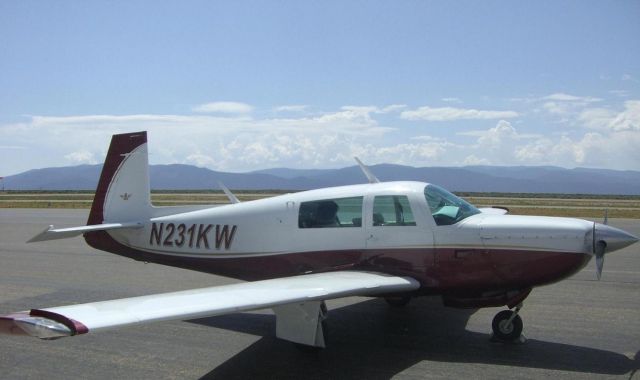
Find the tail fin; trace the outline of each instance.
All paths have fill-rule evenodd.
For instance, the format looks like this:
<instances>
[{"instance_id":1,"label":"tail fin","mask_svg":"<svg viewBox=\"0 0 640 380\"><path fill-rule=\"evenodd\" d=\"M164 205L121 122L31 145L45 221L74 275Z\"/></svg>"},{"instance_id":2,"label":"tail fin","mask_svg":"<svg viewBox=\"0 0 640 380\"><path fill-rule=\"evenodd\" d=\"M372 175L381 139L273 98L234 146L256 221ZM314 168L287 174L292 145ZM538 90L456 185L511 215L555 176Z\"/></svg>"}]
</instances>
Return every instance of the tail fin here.
<instances>
[{"instance_id":1,"label":"tail fin","mask_svg":"<svg viewBox=\"0 0 640 380\"><path fill-rule=\"evenodd\" d=\"M148 167L147 141L146 132L113 135L100 178L88 220L87 226L56 229L51 226L28 241L35 242L67 238L84 234L86 241L95 248L109 250L103 247L110 247L112 252L114 247L119 248L117 243L107 235L104 231L119 229L133 229L142 228L145 220L149 220L152 208L150 200L150 189Z\"/></svg>"},{"instance_id":2,"label":"tail fin","mask_svg":"<svg viewBox=\"0 0 640 380\"><path fill-rule=\"evenodd\" d=\"M87 224L91 225L145 220L150 217L151 209L147 143L147 135L145 131L141 132L113 135L96 191Z\"/></svg>"}]
</instances>

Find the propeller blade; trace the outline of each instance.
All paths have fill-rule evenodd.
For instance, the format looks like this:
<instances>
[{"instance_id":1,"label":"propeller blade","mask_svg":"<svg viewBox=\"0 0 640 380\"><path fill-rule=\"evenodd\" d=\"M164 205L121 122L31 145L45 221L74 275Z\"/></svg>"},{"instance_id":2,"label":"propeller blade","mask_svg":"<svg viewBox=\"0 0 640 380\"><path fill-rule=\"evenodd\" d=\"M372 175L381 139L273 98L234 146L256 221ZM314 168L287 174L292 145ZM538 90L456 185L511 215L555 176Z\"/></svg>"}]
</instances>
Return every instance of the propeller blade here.
<instances>
[{"instance_id":1,"label":"propeller blade","mask_svg":"<svg viewBox=\"0 0 640 380\"><path fill-rule=\"evenodd\" d=\"M600 280L601 278L603 268L604 260L604 256L596 256L596 263L597 275L597 279Z\"/></svg>"},{"instance_id":2,"label":"propeller blade","mask_svg":"<svg viewBox=\"0 0 640 380\"><path fill-rule=\"evenodd\" d=\"M604 257L606 246L607 245L603 242L601 241L596 244L595 249L596 263L597 279L600 280L601 278L603 267L604 261Z\"/></svg>"}]
</instances>

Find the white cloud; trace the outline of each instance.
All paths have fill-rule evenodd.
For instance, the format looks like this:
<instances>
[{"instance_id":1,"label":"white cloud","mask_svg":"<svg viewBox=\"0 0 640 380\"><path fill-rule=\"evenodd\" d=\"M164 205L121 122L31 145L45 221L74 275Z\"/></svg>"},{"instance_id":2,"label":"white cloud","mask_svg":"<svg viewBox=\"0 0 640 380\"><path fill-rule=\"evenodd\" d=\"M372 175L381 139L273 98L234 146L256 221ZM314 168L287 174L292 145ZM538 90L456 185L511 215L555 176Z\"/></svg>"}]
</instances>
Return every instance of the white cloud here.
<instances>
[{"instance_id":1,"label":"white cloud","mask_svg":"<svg viewBox=\"0 0 640 380\"><path fill-rule=\"evenodd\" d=\"M577 102L586 103L599 102L603 100L600 98L591 97L577 96L564 93L555 93L546 96L541 99L546 100L566 102Z\"/></svg>"},{"instance_id":2,"label":"white cloud","mask_svg":"<svg viewBox=\"0 0 640 380\"><path fill-rule=\"evenodd\" d=\"M442 101L452 103L462 103L462 100L456 97L444 97L446 98L441 98Z\"/></svg>"},{"instance_id":3,"label":"white cloud","mask_svg":"<svg viewBox=\"0 0 640 380\"><path fill-rule=\"evenodd\" d=\"M308 109L310 107L307 105L282 105L284 106L279 106L274 108L275 113L276 112L302 112Z\"/></svg>"},{"instance_id":4,"label":"white cloud","mask_svg":"<svg viewBox=\"0 0 640 380\"><path fill-rule=\"evenodd\" d=\"M616 131L640 131L640 100L629 100L624 103L625 108L622 112L617 113L612 110L603 108L596 108L586 109L580 114L578 118L582 125L588 128L594 129Z\"/></svg>"},{"instance_id":5,"label":"white cloud","mask_svg":"<svg viewBox=\"0 0 640 380\"><path fill-rule=\"evenodd\" d=\"M477 165L489 165L490 163L489 159L484 158L480 158L475 155L476 154L471 154L464 159L463 164L466 165L472 165L470 166Z\"/></svg>"},{"instance_id":6,"label":"white cloud","mask_svg":"<svg viewBox=\"0 0 640 380\"><path fill-rule=\"evenodd\" d=\"M518 140L519 138L515 128L508 122L504 120L500 120L496 126L486 131L483 135L479 137L478 142L481 146L488 147L497 147L501 145L505 142L509 142L513 140Z\"/></svg>"},{"instance_id":7,"label":"white cloud","mask_svg":"<svg viewBox=\"0 0 640 380\"><path fill-rule=\"evenodd\" d=\"M74 164L96 164L97 161L93 153L87 150L81 149L83 150L76 151L68 154L63 157L69 161L70 161Z\"/></svg>"},{"instance_id":8,"label":"white cloud","mask_svg":"<svg viewBox=\"0 0 640 380\"><path fill-rule=\"evenodd\" d=\"M542 106L547 112L558 115L564 115L570 113L573 107L574 106L570 103L564 102L545 102Z\"/></svg>"},{"instance_id":9,"label":"white cloud","mask_svg":"<svg viewBox=\"0 0 640 380\"><path fill-rule=\"evenodd\" d=\"M606 129L609 125L616 114L612 110L604 108L589 108L582 111L578 117L579 122L584 126L590 129Z\"/></svg>"},{"instance_id":10,"label":"white cloud","mask_svg":"<svg viewBox=\"0 0 640 380\"><path fill-rule=\"evenodd\" d=\"M0 125L0 140L6 145L25 146L23 155L11 161L0 162L0 171L4 173L14 173L33 168L64 165L70 162L77 163L99 162L104 155L112 134L143 130L149 131L150 149L150 162L157 164L183 162L220 170L239 171L278 166L303 167L325 167L342 151L349 151L352 140L366 141L375 140L395 129L381 124L371 116L377 111L369 107L345 107L339 110L311 117L255 119L241 116L187 115L112 115L32 116L28 122Z\"/></svg>"},{"instance_id":11,"label":"white cloud","mask_svg":"<svg viewBox=\"0 0 640 380\"><path fill-rule=\"evenodd\" d=\"M630 96L630 94L628 90L610 90L609 93L620 97L626 97Z\"/></svg>"},{"instance_id":12,"label":"white cloud","mask_svg":"<svg viewBox=\"0 0 640 380\"><path fill-rule=\"evenodd\" d=\"M183 163L191 164L200 167L215 167L216 162L215 159L208 155L203 154L199 152L188 155L184 160Z\"/></svg>"},{"instance_id":13,"label":"white cloud","mask_svg":"<svg viewBox=\"0 0 640 380\"><path fill-rule=\"evenodd\" d=\"M625 101L625 110L619 114L613 119L609 125L612 130L617 131L640 131L640 100Z\"/></svg>"},{"instance_id":14,"label":"white cloud","mask_svg":"<svg viewBox=\"0 0 640 380\"><path fill-rule=\"evenodd\" d=\"M407 105L401 104L392 104L381 109L381 113L386 113L397 112L407 107Z\"/></svg>"},{"instance_id":15,"label":"white cloud","mask_svg":"<svg viewBox=\"0 0 640 380\"><path fill-rule=\"evenodd\" d=\"M426 135L418 135L420 136L416 136L409 138L412 140L430 142L438 142L445 141L445 140L441 138L437 138L432 136Z\"/></svg>"},{"instance_id":16,"label":"white cloud","mask_svg":"<svg viewBox=\"0 0 640 380\"><path fill-rule=\"evenodd\" d=\"M403 111L401 114L401 118L408 120L445 121L479 119L498 119L513 118L518 116L518 113L514 111L498 111L488 110L466 109L450 107L439 107L437 108L424 106L415 110L407 111Z\"/></svg>"},{"instance_id":17,"label":"white cloud","mask_svg":"<svg viewBox=\"0 0 640 380\"><path fill-rule=\"evenodd\" d=\"M565 124L570 124L578 119L585 108L597 102L600 102L604 99L593 97L572 95L564 93L556 93L545 96L539 99L539 101L543 101L542 108L549 113L560 118L555 121Z\"/></svg>"},{"instance_id":18,"label":"white cloud","mask_svg":"<svg viewBox=\"0 0 640 380\"><path fill-rule=\"evenodd\" d=\"M369 163L387 162L417 166L446 166L471 164L589 166L636 170L640 165L640 100L631 100L618 109L613 107L585 108L570 117L575 125L591 128L588 132L564 129L562 135L541 128L539 134L524 133L526 121L519 125L502 119L481 130L452 131L446 136L439 127L437 136L430 136L428 127L408 128L402 124L402 112L395 121L398 125L381 123L391 118L389 107L361 106L345 106L330 112L292 117L254 118L234 114L216 115L123 115L33 116L21 123L0 125L0 139L5 147L26 147L14 150L0 161L0 172L6 175L37 167L100 162L104 156L112 134L143 130L149 131L150 161L155 164L188 163L217 170L244 171L271 167L324 168L352 165L354 155ZM397 104L393 110L402 109Z\"/></svg>"},{"instance_id":19,"label":"white cloud","mask_svg":"<svg viewBox=\"0 0 640 380\"><path fill-rule=\"evenodd\" d=\"M219 102L212 102L199 105L193 107L192 110L199 113L213 113L236 114L247 114L253 112L253 107L245 103L225 101Z\"/></svg>"}]
</instances>

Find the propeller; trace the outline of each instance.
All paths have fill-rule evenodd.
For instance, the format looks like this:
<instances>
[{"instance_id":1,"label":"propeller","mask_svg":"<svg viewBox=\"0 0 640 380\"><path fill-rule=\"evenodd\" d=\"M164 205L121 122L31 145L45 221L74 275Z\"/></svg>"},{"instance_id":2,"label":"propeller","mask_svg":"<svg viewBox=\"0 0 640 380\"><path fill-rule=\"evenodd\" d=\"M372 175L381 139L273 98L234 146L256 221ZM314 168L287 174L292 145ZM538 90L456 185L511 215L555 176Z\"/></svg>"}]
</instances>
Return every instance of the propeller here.
<instances>
[{"instance_id":1,"label":"propeller","mask_svg":"<svg viewBox=\"0 0 640 380\"><path fill-rule=\"evenodd\" d=\"M604 256L606 249L606 244L604 241L600 241L596 242L596 224L594 221L594 231L593 235L594 243L594 252L596 259L596 267L597 279L600 280L601 278L604 262ZM608 209L605 209L603 224L608 226Z\"/></svg>"},{"instance_id":2,"label":"propeller","mask_svg":"<svg viewBox=\"0 0 640 380\"><path fill-rule=\"evenodd\" d=\"M600 241L595 244L594 248L594 252L596 259L596 267L597 279L600 280L601 278L603 268L604 260L604 256L606 248L606 244L604 241Z\"/></svg>"},{"instance_id":3,"label":"propeller","mask_svg":"<svg viewBox=\"0 0 640 380\"><path fill-rule=\"evenodd\" d=\"M593 238L593 253L596 259L597 276L598 280L601 278L604 261L604 257L605 253L609 253L626 247L638 241L638 238L627 232L617 228L608 225L608 211L605 209L605 216L602 224L595 222L593 224L593 230L592 234Z\"/></svg>"}]
</instances>

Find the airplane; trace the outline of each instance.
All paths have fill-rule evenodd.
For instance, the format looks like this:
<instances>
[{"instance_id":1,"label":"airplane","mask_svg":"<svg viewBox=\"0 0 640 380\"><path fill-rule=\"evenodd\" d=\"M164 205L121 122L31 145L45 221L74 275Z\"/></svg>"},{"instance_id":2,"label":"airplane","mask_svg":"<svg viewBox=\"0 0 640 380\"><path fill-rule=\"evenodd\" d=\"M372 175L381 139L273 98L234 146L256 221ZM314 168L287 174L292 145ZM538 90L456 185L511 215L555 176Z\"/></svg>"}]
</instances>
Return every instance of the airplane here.
<instances>
[{"instance_id":1,"label":"airplane","mask_svg":"<svg viewBox=\"0 0 640 380\"><path fill-rule=\"evenodd\" d=\"M606 224L571 218L508 215L507 209L476 207L435 184L419 182L381 182L356 158L369 183L299 192L241 203L224 185L220 185L232 203L220 206L153 206L151 202L146 131L113 135L101 174L86 226L56 229L52 225L29 242L40 242L82 235L91 247L140 261L172 266L248 281L236 284L58 307L38 308L0 316L0 333L54 339L149 322L192 319L259 309L272 309L276 316L276 337L316 350L326 346L328 310L324 301L347 296L383 297L392 306L401 307L417 296L441 296L444 305L459 308L508 307L497 313L492 322L493 338L506 342L522 340L523 323L519 311L533 288L557 282L576 273L595 257L598 280L603 272L604 255L635 243L639 238Z\"/></svg>"}]
</instances>

